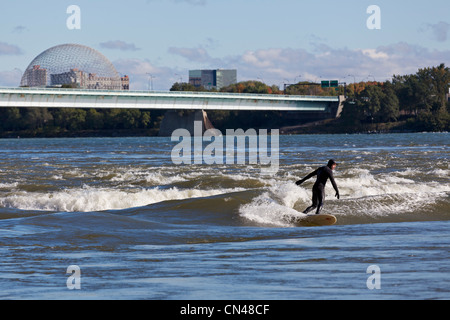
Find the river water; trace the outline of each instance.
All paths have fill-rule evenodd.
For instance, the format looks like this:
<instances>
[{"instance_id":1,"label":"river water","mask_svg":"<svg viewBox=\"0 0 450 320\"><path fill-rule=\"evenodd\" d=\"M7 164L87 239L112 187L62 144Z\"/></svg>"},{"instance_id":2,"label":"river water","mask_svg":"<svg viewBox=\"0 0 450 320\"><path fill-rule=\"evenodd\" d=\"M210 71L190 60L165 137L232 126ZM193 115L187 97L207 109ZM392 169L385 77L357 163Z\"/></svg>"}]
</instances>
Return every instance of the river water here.
<instances>
[{"instance_id":1,"label":"river water","mask_svg":"<svg viewBox=\"0 0 450 320\"><path fill-rule=\"evenodd\" d=\"M113 138L23 139L0 140L0 299L163 299L167 300L240 299L286 300L297 299L450 299L450 293L450 143L449 133L418 133L413 134L359 135L304 135L279 137L279 167L275 175L263 175L259 164L174 164L171 153L177 143L168 138ZM332 157L338 162L335 177L342 198L336 200L331 184L326 185L327 198L323 212L336 215L338 222L335 226L310 228L294 226L290 221L310 204L312 179L299 187L293 183L327 162Z\"/></svg>"}]
</instances>

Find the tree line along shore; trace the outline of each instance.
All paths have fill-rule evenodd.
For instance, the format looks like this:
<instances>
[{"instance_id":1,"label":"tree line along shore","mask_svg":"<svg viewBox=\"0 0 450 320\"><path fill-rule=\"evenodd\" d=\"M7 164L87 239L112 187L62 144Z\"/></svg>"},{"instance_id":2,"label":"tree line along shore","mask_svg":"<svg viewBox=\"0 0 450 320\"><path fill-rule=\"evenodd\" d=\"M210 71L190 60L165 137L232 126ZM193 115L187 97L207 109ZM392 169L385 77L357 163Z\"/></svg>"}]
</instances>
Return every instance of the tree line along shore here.
<instances>
[{"instance_id":1,"label":"tree line along shore","mask_svg":"<svg viewBox=\"0 0 450 320\"><path fill-rule=\"evenodd\" d=\"M208 117L216 128L222 131L227 129L270 128L289 128L280 132L292 134L386 132L395 132L450 131L450 103L448 98L450 79L450 69L443 64L438 66L419 69L416 74L402 75L394 75L391 81L382 82L372 81L353 83L346 85L340 84L335 88L323 88L315 83L307 82L299 82L280 89L276 85L270 86L258 81L245 81L222 88L220 92L294 95L305 95L328 96L346 95L347 99L344 105L340 118L306 123L302 116L294 117L292 113L273 111L208 111ZM0 138L31 137L139 136L154 136L158 135L160 125L166 111L162 110L54 108L53 108L10 108L0 109ZM195 87L187 83L175 83L170 91L214 91ZM191 111L178 111L184 113Z\"/></svg>"}]
</instances>

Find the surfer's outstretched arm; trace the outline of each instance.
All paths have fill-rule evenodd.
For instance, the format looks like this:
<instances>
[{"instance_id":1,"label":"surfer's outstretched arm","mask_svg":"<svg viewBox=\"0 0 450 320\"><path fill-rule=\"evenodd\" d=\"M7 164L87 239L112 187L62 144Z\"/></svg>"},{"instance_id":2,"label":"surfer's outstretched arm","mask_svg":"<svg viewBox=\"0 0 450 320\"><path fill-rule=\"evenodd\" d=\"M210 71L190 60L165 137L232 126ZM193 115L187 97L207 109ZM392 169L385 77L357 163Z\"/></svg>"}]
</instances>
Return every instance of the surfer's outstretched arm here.
<instances>
[{"instance_id":1,"label":"surfer's outstretched arm","mask_svg":"<svg viewBox=\"0 0 450 320\"><path fill-rule=\"evenodd\" d=\"M308 175L304 178L296 182L296 185L300 185L304 182L312 177L317 175L318 169L314 171Z\"/></svg>"},{"instance_id":2,"label":"surfer's outstretched arm","mask_svg":"<svg viewBox=\"0 0 450 320\"><path fill-rule=\"evenodd\" d=\"M335 191L336 191L336 195L335 195L337 199L340 199L340 196L338 188L334 179L334 177L332 173L330 175L330 180Z\"/></svg>"}]
</instances>

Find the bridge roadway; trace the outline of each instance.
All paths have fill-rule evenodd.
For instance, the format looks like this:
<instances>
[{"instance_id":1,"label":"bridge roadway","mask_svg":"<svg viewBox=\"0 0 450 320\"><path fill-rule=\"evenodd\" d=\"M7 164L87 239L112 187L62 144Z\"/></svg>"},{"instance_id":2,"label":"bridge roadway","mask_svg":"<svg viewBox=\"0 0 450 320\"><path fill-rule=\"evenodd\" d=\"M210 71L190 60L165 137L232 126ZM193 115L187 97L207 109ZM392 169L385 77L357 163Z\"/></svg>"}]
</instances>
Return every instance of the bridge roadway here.
<instances>
[{"instance_id":1,"label":"bridge roadway","mask_svg":"<svg viewBox=\"0 0 450 320\"><path fill-rule=\"evenodd\" d=\"M340 97L274 95L264 94L243 94L200 92L170 92L136 91L114 91L49 88L0 88L0 107L35 107L58 108L94 108L159 109L175 110L179 109L196 110L260 110L283 111L330 112L332 108L336 108L340 101Z\"/></svg>"}]
</instances>

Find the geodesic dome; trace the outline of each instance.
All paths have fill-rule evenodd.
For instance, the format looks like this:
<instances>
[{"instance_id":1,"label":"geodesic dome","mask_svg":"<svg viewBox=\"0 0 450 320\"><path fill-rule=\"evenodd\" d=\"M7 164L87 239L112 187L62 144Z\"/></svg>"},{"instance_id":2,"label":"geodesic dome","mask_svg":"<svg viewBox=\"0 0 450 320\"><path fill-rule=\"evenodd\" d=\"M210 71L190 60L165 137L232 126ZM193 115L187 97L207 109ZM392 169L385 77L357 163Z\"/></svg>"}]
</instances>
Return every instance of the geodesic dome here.
<instances>
[{"instance_id":1,"label":"geodesic dome","mask_svg":"<svg viewBox=\"0 0 450 320\"><path fill-rule=\"evenodd\" d=\"M77 69L86 73L90 73L95 74L99 77L108 77L121 79L119 75L112 63L103 55L98 51L83 45L75 44L63 44L51 48L38 55L29 65L25 71L21 81L21 86L33 86L28 83L28 79L27 74L36 66L40 66L41 69L46 69L47 85L50 85L50 79L52 74L59 74L68 72L72 69Z\"/></svg>"}]
</instances>

